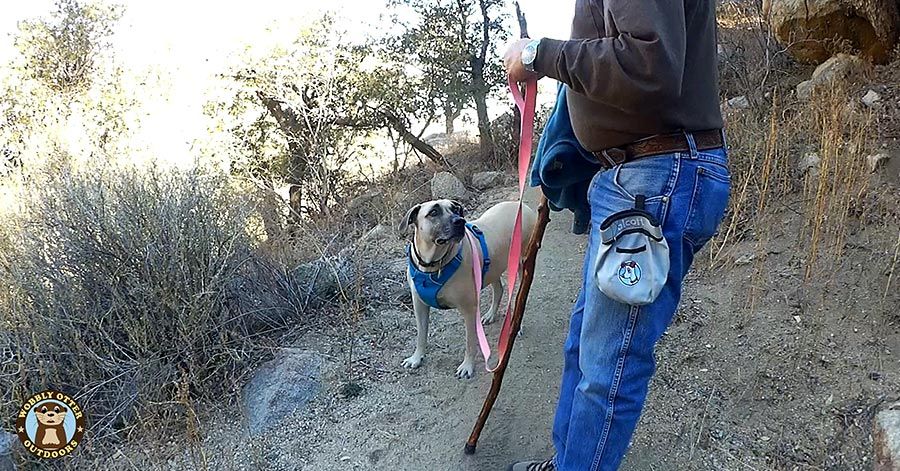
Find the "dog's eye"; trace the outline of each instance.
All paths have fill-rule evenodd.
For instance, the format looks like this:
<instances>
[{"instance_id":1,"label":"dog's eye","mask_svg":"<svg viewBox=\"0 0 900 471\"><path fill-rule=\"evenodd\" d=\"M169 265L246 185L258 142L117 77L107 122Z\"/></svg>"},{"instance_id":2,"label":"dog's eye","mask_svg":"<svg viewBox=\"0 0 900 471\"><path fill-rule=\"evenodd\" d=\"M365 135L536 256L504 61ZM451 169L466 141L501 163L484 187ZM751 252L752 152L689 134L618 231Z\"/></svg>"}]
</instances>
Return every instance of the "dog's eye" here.
<instances>
[{"instance_id":1,"label":"dog's eye","mask_svg":"<svg viewBox=\"0 0 900 471\"><path fill-rule=\"evenodd\" d=\"M440 210L436 207L429 211L428 216L433 217L434 217L438 216L440 211L438 211Z\"/></svg>"}]
</instances>

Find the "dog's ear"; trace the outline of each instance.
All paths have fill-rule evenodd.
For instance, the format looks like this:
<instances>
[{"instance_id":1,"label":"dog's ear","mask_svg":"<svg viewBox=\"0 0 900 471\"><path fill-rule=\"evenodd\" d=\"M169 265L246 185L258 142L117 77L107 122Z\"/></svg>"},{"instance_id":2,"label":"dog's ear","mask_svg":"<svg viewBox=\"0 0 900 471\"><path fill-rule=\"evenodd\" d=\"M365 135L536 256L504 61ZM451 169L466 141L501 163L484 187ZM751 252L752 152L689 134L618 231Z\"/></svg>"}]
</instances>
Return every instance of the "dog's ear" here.
<instances>
[{"instance_id":1,"label":"dog's ear","mask_svg":"<svg viewBox=\"0 0 900 471\"><path fill-rule=\"evenodd\" d=\"M461 202L455 200L451 200L451 204L450 209L452 213L460 217L465 217L465 209Z\"/></svg>"},{"instance_id":2,"label":"dog's ear","mask_svg":"<svg viewBox=\"0 0 900 471\"><path fill-rule=\"evenodd\" d=\"M407 230L410 225L414 225L421 207L421 204L418 204L409 209L409 210L406 214L402 219L399 225L398 230L402 233Z\"/></svg>"}]
</instances>

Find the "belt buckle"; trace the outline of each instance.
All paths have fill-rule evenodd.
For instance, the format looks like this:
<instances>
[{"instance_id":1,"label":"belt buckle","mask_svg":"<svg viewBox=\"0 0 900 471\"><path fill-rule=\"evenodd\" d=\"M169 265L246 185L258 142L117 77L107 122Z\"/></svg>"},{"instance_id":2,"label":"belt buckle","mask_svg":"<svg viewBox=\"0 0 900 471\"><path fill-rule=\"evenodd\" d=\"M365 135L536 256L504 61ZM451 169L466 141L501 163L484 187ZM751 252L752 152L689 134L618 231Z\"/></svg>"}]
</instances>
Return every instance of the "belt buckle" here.
<instances>
[{"instance_id":1,"label":"belt buckle","mask_svg":"<svg viewBox=\"0 0 900 471\"><path fill-rule=\"evenodd\" d=\"M603 158L609 166L610 169L625 162L627 158L627 153L624 149L620 148L609 148L601 151L600 153Z\"/></svg>"}]
</instances>

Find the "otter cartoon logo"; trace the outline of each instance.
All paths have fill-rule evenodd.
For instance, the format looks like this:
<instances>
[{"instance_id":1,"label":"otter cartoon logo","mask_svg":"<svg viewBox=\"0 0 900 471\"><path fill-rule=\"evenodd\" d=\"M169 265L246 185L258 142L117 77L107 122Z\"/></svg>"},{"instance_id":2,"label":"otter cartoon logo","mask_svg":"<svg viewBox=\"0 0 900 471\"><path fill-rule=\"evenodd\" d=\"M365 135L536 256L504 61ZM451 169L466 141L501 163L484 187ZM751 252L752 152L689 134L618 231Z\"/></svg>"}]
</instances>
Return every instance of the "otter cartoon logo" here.
<instances>
[{"instance_id":1,"label":"otter cartoon logo","mask_svg":"<svg viewBox=\"0 0 900 471\"><path fill-rule=\"evenodd\" d=\"M618 273L618 277L621 283L627 286L633 286L639 282L641 277L641 267L634 261L630 260L621 263Z\"/></svg>"},{"instance_id":2,"label":"otter cartoon logo","mask_svg":"<svg viewBox=\"0 0 900 471\"><path fill-rule=\"evenodd\" d=\"M81 443L85 428L85 419L83 411L71 397L61 392L49 390L34 395L27 399L19 410L16 422L16 431L26 450L41 458L58 458L71 453Z\"/></svg>"}]
</instances>

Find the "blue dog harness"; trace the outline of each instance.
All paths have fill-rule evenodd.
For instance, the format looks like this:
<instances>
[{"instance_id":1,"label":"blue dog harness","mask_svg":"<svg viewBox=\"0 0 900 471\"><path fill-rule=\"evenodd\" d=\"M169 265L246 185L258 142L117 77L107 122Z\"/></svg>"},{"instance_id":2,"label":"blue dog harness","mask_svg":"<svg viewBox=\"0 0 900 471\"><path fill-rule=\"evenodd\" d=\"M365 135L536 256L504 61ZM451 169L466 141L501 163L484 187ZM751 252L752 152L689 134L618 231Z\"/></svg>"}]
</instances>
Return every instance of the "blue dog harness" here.
<instances>
[{"instance_id":1,"label":"blue dog harness","mask_svg":"<svg viewBox=\"0 0 900 471\"><path fill-rule=\"evenodd\" d=\"M413 261L410 246L407 246L409 273L419 297L429 306L439 309L448 309L437 301L437 294L455 273L461 265L463 257L463 244L461 243L457 255L442 268L435 272L425 272L418 269ZM483 233L477 226L467 223L465 227L474 234L479 241L483 260L482 267L482 277L486 276L491 262L485 237Z\"/></svg>"}]
</instances>

